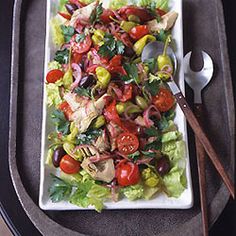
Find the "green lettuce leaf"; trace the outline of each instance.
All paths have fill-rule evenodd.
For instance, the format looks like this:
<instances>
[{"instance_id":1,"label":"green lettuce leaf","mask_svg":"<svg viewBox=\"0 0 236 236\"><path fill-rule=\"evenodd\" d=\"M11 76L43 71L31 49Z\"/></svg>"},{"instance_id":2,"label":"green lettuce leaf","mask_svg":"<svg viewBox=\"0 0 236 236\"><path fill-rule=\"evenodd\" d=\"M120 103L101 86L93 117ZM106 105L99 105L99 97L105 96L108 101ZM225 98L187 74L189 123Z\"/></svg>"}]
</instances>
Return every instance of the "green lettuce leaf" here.
<instances>
[{"instance_id":1,"label":"green lettuce leaf","mask_svg":"<svg viewBox=\"0 0 236 236\"><path fill-rule=\"evenodd\" d=\"M61 102L62 104L62 100L60 94L58 85L54 83L48 83L50 84L46 84L47 101L47 104L50 108L50 106L54 106L57 107Z\"/></svg>"},{"instance_id":2,"label":"green lettuce leaf","mask_svg":"<svg viewBox=\"0 0 236 236\"><path fill-rule=\"evenodd\" d=\"M143 197L144 199L149 200L161 189L157 186L155 187L149 187L145 186L144 188Z\"/></svg>"},{"instance_id":3,"label":"green lettuce leaf","mask_svg":"<svg viewBox=\"0 0 236 236\"><path fill-rule=\"evenodd\" d=\"M142 185L138 184L137 185L133 185L126 187L122 189L122 193L130 200L132 201L143 197L144 190Z\"/></svg>"},{"instance_id":4,"label":"green lettuce leaf","mask_svg":"<svg viewBox=\"0 0 236 236\"><path fill-rule=\"evenodd\" d=\"M71 203L85 208L91 205L95 207L96 211L101 212L104 206L104 201L110 197L110 190L107 188L100 185L96 184L92 181L88 180L89 181L81 182L77 185L77 189L70 198Z\"/></svg>"},{"instance_id":5,"label":"green lettuce leaf","mask_svg":"<svg viewBox=\"0 0 236 236\"><path fill-rule=\"evenodd\" d=\"M61 46L65 41L64 40L64 35L62 31L61 26L62 22L56 17L55 17L51 19L50 24L51 28L52 38L53 43L57 46Z\"/></svg>"},{"instance_id":6,"label":"green lettuce leaf","mask_svg":"<svg viewBox=\"0 0 236 236\"><path fill-rule=\"evenodd\" d=\"M178 131L171 131L166 133L165 133L162 135L161 142L164 143L171 141L176 140L180 137L181 137L181 133Z\"/></svg>"},{"instance_id":7,"label":"green lettuce leaf","mask_svg":"<svg viewBox=\"0 0 236 236\"><path fill-rule=\"evenodd\" d=\"M180 197L180 196L185 189L187 184L186 176L185 173L184 169L179 168L175 166L176 167L173 167L169 173L163 177L163 182L165 186L168 196L171 197L177 198Z\"/></svg>"}]
</instances>

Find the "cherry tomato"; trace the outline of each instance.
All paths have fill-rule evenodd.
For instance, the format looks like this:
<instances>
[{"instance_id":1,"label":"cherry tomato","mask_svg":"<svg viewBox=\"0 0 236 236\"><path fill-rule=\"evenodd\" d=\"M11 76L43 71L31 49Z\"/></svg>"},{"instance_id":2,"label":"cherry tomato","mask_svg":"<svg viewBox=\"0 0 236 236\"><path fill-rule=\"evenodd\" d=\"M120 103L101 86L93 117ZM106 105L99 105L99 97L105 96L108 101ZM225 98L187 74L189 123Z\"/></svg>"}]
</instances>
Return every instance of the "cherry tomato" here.
<instances>
[{"instance_id":1,"label":"cherry tomato","mask_svg":"<svg viewBox=\"0 0 236 236\"><path fill-rule=\"evenodd\" d=\"M77 161L70 156L68 155L64 155L66 156L63 156L60 162L60 169L65 173L69 174L73 174L77 173L80 169L80 162Z\"/></svg>"},{"instance_id":2,"label":"cherry tomato","mask_svg":"<svg viewBox=\"0 0 236 236\"><path fill-rule=\"evenodd\" d=\"M62 16L64 18L68 20L72 19L71 18L71 15L61 12L58 12L58 14Z\"/></svg>"},{"instance_id":3,"label":"cherry tomato","mask_svg":"<svg viewBox=\"0 0 236 236\"><path fill-rule=\"evenodd\" d=\"M68 103L65 101L63 102L59 105L59 109L62 111L63 111L64 114L67 119L68 119L68 121L71 116L73 112L70 107Z\"/></svg>"},{"instance_id":4,"label":"cherry tomato","mask_svg":"<svg viewBox=\"0 0 236 236\"><path fill-rule=\"evenodd\" d=\"M71 39L71 44L73 53L83 54L84 53L88 51L89 51L90 48L92 44L92 41L89 35L86 36L85 39L79 42L76 41L77 35L79 34L75 34Z\"/></svg>"},{"instance_id":5,"label":"cherry tomato","mask_svg":"<svg viewBox=\"0 0 236 236\"><path fill-rule=\"evenodd\" d=\"M124 162L119 165L118 166L116 170L116 175L117 181L120 186L126 186L133 185L138 183L140 179L140 174L139 170L138 165L135 164L131 162L128 162L124 163Z\"/></svg>"},{"instance_id":6,"label":"cherry tomato","mask_svg":"<svg viewBox=\"0 0 236 236\"><path fill-rule=\"evenodd\" d=\"M48 83L54 83L59 80L64 76L64 74L61 70L57 69L54 69L52 70L47 73L46 80Z\"/></svg>"},{"instance_id":7,"label":"cherry tomato","mask_svg":"<svg viewBox=\"0 0 236 236\"><path fill-rule=\"evenodd\" d=\"M138 150L139 145L139 141L136 135L133 134L128 132L124 132L126 133L121 133L117 138L116 140L118 149L121 154L128 155L133 153Z\"/></svg>"},{"instance_id":8,"label":"cherry tomato","mask_svg":"<svg viewBox=\"0 0 236 236\"><path fill-rule=\"evenodd\" d=\"M157 95L153 97L153 102L155 106L156 106L159 111L164 112L165 112L171 109L173 106L175 102L175 100L172 94L169 90L164 88L160 88L160 89Z\"/></svg>"},{"instance_id":9,"label":"cherry tomato","mask_svg":"<svg viewBox=\"0 0 236 236\"><path fill-rule=\"evenodd\" d=\"M103 23L107 24L113 21L112 20L110 17L115 17L115 16L112 10L108 9L103 9L103 13L101 14L100 19Z\"/></svg>"},{"instance_id":10,"label":"cherry tomato","mask_svg":"<svg viewBox=\"0 0 236 236\"><path fill-rule=\"evenodd\" d=\"M129 32L130 37L135 40L137 40L148 34L149 34L149 30L147 25L140 25L133 27Z\"/></svg>"}]
</instances>

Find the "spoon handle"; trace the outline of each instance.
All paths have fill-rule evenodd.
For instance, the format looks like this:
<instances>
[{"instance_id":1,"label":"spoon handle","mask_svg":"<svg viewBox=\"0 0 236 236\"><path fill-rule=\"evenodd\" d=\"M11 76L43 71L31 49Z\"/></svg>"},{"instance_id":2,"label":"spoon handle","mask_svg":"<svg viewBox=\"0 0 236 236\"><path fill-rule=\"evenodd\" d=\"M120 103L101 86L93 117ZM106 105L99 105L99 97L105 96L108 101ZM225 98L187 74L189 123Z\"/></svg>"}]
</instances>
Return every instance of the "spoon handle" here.
<instances>
[{"instance_id":1,"label":"spoon handle","mask_svg":"<svg viewBox=\"0 0 236 236\"><path fill-rule=\"evenodd\" d=\"M205 153L206 155L204 148L196 136L195 135L195 140L196 152L198 169L199 183L200 194L201 210L202 220L203 232L203 236L208 236L208 223L207 206L206 187L206 181L205 162ZM194 113L198 120L201 125L203 125L202 119L203 115L203 108L202 104L194 104Z\"/></svg>"},{"instance_id":2,"label":"spoon handle","mask_svg":"<svg viewBox=\"0 0 236 236\"><path fill-rule=\"evenodd\" d=\"M234 186L220 161L220 159L211 144L205 133L201 127L197 119L190 108L185 98L182 93L182 92L179 91L178 93L173 93L175 97L177 102L181 108L189 124L193 130L199 141L200 141L211 160L213 164L223 180L229 191L233 199L234 199Z\"/></svg>"}]
</instances>

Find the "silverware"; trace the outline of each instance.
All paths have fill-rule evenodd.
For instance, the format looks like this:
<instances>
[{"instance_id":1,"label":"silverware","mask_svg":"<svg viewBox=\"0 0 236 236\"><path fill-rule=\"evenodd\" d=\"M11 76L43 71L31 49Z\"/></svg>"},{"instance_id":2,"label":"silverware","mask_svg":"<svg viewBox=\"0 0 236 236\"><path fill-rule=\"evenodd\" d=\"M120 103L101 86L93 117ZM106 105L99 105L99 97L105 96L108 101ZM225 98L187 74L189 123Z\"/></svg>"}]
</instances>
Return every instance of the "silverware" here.
<instances>
[{"instance_id":1,"label":"silverware","mask_svg":"<svg viewBox=\"0 0 236 236\"><path fill-rule=\"evenodd\" d=\"M197 72L192 71L190 67L190 60L192 52L189 52L184 58L185 80L192 89L194 93L194 112L200 123L202 124L203 113L203 109L201 92L207 85L210 81L212 77L213 73L213 63L211 58L206 52L202 51L203 60L204 64L202 70ZM204 236L208 236L208 223L207 208L206 185L205 162L205 153L204 148L201 144L197 138L195 138L196 151L198 167L199 181L200 196L201 208L202 217L203 233Z\"/></svg>"},{"instance_id":2,"label":"silverware","mask_svg":"<svg viewBox=\"0 0 236 236\"><path fill-rule=\"evenodd\" d=\"M190 108L185 98L180 90L174 80L169 80L167 83L176 99L176 101L179 105L185 115L186 119L193 130L199 141L200 141L211 160L213 164L223 180L229 191L233 199L234 199L234 185L230 178L229 177L220 161L220 159L217 154L210 142L207 136L201 127L196 117ZM142 54L146 53L147 51L151 52L159 49L157 49L157 48L150 43L145 46L143 51ZM151 58L152 58L150 52L150 57L146 56L146 59ZM177 60L176 60L172 59L174 63L176 62L177 64ZM177 68L176 64L173 68ZM176 58L175 54L171 55L174 56Z\"/></svg>"}]
</instances>

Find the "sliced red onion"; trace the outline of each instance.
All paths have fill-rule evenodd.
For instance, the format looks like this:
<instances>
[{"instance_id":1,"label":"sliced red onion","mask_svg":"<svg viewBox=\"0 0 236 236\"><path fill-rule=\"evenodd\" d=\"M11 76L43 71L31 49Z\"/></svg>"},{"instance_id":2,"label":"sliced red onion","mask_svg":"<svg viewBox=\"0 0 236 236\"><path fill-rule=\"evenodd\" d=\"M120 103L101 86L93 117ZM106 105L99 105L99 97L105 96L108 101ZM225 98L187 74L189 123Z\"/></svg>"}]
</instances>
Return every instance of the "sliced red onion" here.
<instances>
[{"instance_id":1,"label":"sliced red onion","mask_svg":"<svg viewBox=\"0 0 236 236\"><path fill-rule=\"evenodd\" d=\"M117 11L114 10L112 11L117 19L117 20L121 21L124 20L119 14Z\"/></svg>"},{"instance_id":2,"label":"sliced red onion","mask_svg":"<svg viewBox=\"0 0 236 236\"><path fill-rule=\"evenodd\" d=\"M79 65L75 63L71 63L73 64L71 66L74 71L73 72L73 76L75 79L75 80L71 85L70 89L73 90L77 87L78 87L79 84L82 77L82 71Z\"/></svg>"},{"instance_id":3,"label":"sliced red onion","mask_svg":"<svg viewBox=\"0 0 236 236\"><path fill-rule=\"evenodd\" d=\"M150 118L150 116L155 115L159 120L161 117L161 115L159 111L156 107L157 106L152 105L150 106L144 111L143 115L144 121L147 127L151 127L154 123ZM153 112L150 110L152 109L156 110Z\"/></svg>"},{"instance_id":4,"label":"sliced red onion","mask_svg":"<svg viewBox=\"0 0 236 236\"><path fill-rule=\"evenodd\" d=\"M136 164L138 165L143 164L149 164L152 159L153 161L153 158L145 158L143 159L137 160Z\"/></svg>"},{"instance_id":5,"label":"sliced red onion","mask_svg":"<svg viewBox=\"0 0 236 236\"><path fill-rule=\"evenodd\" d=\"M90 157L89 160L94 163L95 163L106 160L111 159L111 155L103 154L98 154L100 155L95 155Z\"/></svg>"}]
</instances>

